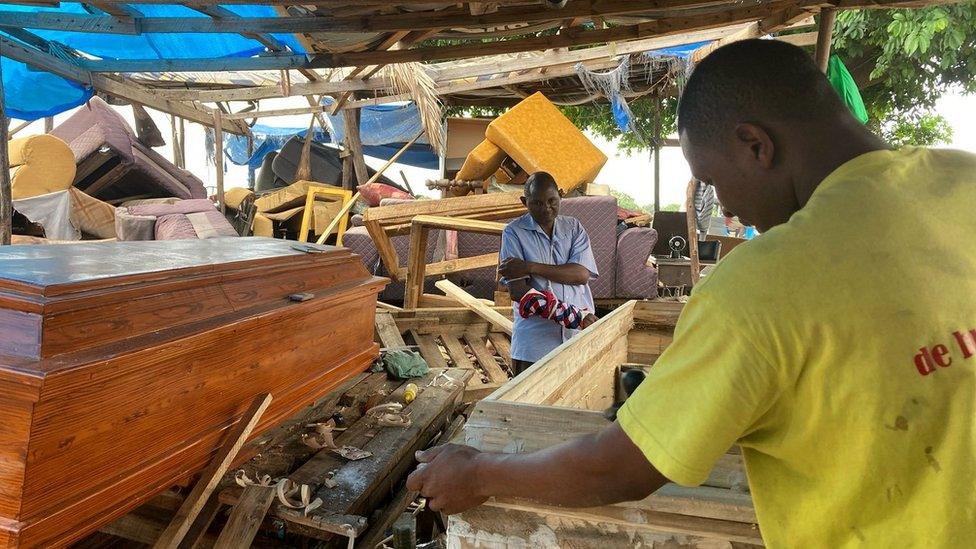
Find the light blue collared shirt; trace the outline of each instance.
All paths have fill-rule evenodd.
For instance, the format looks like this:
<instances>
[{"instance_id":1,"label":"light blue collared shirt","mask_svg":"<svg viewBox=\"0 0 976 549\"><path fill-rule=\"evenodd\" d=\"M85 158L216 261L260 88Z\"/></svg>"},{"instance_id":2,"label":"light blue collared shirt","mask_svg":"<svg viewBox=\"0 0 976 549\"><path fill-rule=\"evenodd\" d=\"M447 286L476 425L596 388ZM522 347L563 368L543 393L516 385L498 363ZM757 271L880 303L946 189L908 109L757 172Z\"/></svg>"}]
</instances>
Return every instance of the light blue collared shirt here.
<instances>
[{"instance_id":1,"label":"light blue collared shirt","mask_svg":"<svg viewBox=\"0 0 976 549\"><path fill-rule=\"evenodd\" d=\"M599 275L587 233L577 218L560 215L555 219L552 240L528 213L508 223L503 232L500 255L500 259L515 257L525 261L552 265L579 264L588 269L593 279ZM565 328L549 319L534 316L522 319L518 313L517 303L513 303L514 321L511 349L512 359L535 362L565 341L580 331ZM575 285L556 283L537 276L531 276L530 286L540 291L548 288L562 301L594 312L595 308L589 284Z\"/></svg>"}]
</instances>

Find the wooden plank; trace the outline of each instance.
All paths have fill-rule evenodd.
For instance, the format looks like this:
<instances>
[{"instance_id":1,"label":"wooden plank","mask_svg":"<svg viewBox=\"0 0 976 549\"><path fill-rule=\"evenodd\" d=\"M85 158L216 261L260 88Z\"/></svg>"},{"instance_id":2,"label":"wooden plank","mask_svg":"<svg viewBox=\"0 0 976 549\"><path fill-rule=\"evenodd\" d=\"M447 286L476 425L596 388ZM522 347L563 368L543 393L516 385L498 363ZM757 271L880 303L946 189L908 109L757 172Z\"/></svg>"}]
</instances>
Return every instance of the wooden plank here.
<instances>
[{"instance_id":1,"label":"wooden plank","mask_svg":"<svg viewBox=\"0 0 976 549\"><path fill-rule=\"evenodd\" d=\"M389 312L376 312L375 326L383 347L388 348L392 348L405 347L406 345L392 316Z\"/></svg>"},{"instance_id":2,"label":"wooden plank","mask_svg":"<svg viewBox=\"0 0 976 549\"><path fill-rule=\"evenodd\" d=\"M235 549L250 546L260 527L275 497L275 488L271 486L250 485L244 488L242 496L238 500L232 511L224 528L221 532L214 546L215 549Z\"/></svg>"},{"instance_id":3,"label":"wooden plank","mask_svg":"<svg viewBox=\"0 0 976 549\"><path fill-rule=\"evenodd\" d=\"M214 108L213 113L214 142L216 179L216 189L217 199L221 213L226 213L226 205L224 183L224 158L223 143L222 118L222 111L218 108Z\"/></svg>"},{"instance_id":4,"label":"wooden plank","mask_svg":"<svg viewBox=\"0 0 976 549\"><path fill-rule=\"evenodd\" d=\"M479 364L488 376L492 383L503 383L508 381L509 377L508 373L501 368L496 361L493 354L487 350L485 337L468 332L463 336L468 345L472 350Z\"/></svg>"},{"instance_id":5,"label":"wooden plank","mask_svg":"<svg viewBox=\"0 0 976 549\"><path fill-rule=\"evenodd\" d=\"M832 33L837 13L835 9L821 9L817 34L817 38L815 50L815 58L817 65L822 72L826 73L831 49Z\"/></svg>"},{"instance_id":6,"label":"wooden plank","mask_svg":"<svg viewBox=\"0 0 976 549\"><path fill-rule=\"evenodd\" d=\"M425 277L427 244L429 233L427 227L419 224L414 224L410 231L408 266L404 290L404 309L414 309L418 307L424 287Z\"/></svg>"},{"instance_id":7,"label":"wooden plank","mask_svg":"<svg viewBox=\"0 0 976 549\"><path fill-rule=\"evenodd\" d=\"M433 228L449 230L455 230L483 234L500 235L507 224L490 221L424 214L415 216L411 221L413 225L422 225L428 228Z\"/></svg>"},{"instance_id":8,"label":"wooden plank","mask_svg":"<svg viewBox=\"0 0 976 549\"><path fill-rule=\"evenodd\" d=\"M448 280L441 280L435 283L435 286L446 294L472 310L498 328L509 335L512 334L513 325L512 321L506 318L496 311L490 306L478 300L453 283Z\"/></svg>"},{"instance_id":9,"label":"wooden plank","mask_svg":"<svg viewBox=\"0 0 976 549\"><path fill-rule=\"evenodd\" d=\"M449 274L487 267L497 266L499 261L499 252L437 262L426 265L425 272L427 276L433 276Z\"/></svg>"},{"instance_id":10,"label":"wooden plank","mask_svg":"<svg viewBox=\"0 0 976 549\"><path fill-rule=\"evenodd\" d=\"M468 369L474 369L474 365L469 358L466 353L463 346L456 335L443 333L440 336L444 346L456 367Z\"/></svg>"},{"instance_id":11,"label":"wooden plank","mask_svg":"<svg viewBox=\"0 0 976 549\"><path fill-rule=\"evenodd\" d=\"M512 364L510 342L506 336L500 333L494 332L489 332L488 337L497 352L504 360L510 368Z\"/></svg>"},{"instance_id":12,"label":"wooden plank","mask_svg":"<svg viewBox=\"0 0 976 549\"><path fill-rule=\"evenodd\" d=\"M424 335L419 334L412 330L410 333L420 349L421 354L431 368L447 368L447 363L440 351L433 336L424 334Z\"/></svg>"},{"instance_id":13,"label":"wooden plank","mask_svg":"<svg viewBox=\"0 0 976 549\"><path fill-rule=\"evenodd\" d=\"M465 390L463 400L464 404L480 401L492 393L499 388L505 384L503 383L491 383L485 384L471 383L475 381L481 381L472 378Z\"/></svg>"},{"instance_id":14,"label":"wooden plank","mask_svg":"<svg viewBox=\"0 0 976 549\"><path fill-rule=\"evenodd\" d=\"M218 484L234 458L245 442L272 400L272 396L266 393L256 397L251 405L241 418L229 432L225 443L211 463L202 473L200 478L168 526L153 546L155 549L176 548L187 532L197 516L202 510L211 494Z\"/></svg>"}]
</instances>

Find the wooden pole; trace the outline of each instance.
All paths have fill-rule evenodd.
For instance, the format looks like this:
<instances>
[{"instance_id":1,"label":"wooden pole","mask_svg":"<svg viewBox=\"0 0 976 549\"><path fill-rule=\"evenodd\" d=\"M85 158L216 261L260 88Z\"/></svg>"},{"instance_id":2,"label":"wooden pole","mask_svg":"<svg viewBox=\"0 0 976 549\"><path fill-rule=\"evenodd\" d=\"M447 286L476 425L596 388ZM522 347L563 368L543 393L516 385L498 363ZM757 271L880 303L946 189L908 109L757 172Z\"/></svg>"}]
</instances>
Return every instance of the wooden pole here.
<instances>
[{"instance_id":1,"label":"wooden pole","mask_svg":"<svg viewBox=\"0 0 976 549\"><path fill-rule=\"evenodd\" d=\"M179 123L179 156L180 160L179 167L185 169L186 165L185 138L185 119L181 117L178 117Z\"/></svg>"},{"instance_id":2,"label":"wooden pole","mask_svg":"<svg viewBox=\"0 0 976 549\"><path fill-rule=\"evenodd\" d=\"M828 8L820 11L820 20L818 26L818 31L815 54L816 63L822 72L826 73L831 49L833 25L836 19L836 9Z\"/></svg>"},{"instance_id":3,"label":"wooden pole","mask_svg":"<svg viewBox=\"0 0 976 549\"><path fill-rule=\"evenodd\" d=\"M5 113L4 100L4 94L2 82L2 68L0 68L0 245L10 245L12 234L12 199L8 147L8 120Z\"/></svg>"},{"instance_id":4,"label":"wooden pole","mask_svg":"<svg viewBox=\"0 0 976 549\"><path fill-rule=\"evenodd\" d=\"M215 149L216 185L217 199L222 213L226 212L224 188L224 167L222 125L222 111L218 108L213 111L214 123Z\"/></svg>"},{"instance_id":5,"label":"wooden pole","mask_svg":"<svg viewBox=\"0 0 976 549\"><path fill-rule=\"evenodd\" d=\"M364 159L359 129L360 116L358 108L355 110L343 110L343 116L345 131L345 137L346 145L352 156L352 161L355 171L357 183L361 185L365 183L368 178L368 173Z\"/></svg>"},{"instance_id":6,"label":"wooden pole","mask_svg":"<svg viewBox=\"0 0 976 549\"><path fill-rule=\"evenodd\" d=\"M181 167L182 163L180 156L179 139L177 129L176 117L172 114L170 115L171 137L171 141L173 152L173 162L177 167Z\"/></svg>"},{"instance_id":7,"label":"wooden pole","mask_svg":"<svg viewBox=\"0 0 976 549\"><path fill-rule=\"evenodd\" d=\"M349 211L360 196L358 190L338 213L330 224L317 240L315 244L323 244L331 233L339 223L343 216L347 215ZM390 158L365 184L374 183L384 172L390 166L413 144L425 133L421 131ZM337 245L341 246L341 241L337 239Z\"/></svg>"},{"instance_id":8,"label":"wooden pole","mask_svg":"<svg viewBox=\"0 0 976 549\"><path fill-rule=\"evenodd\" d=\"M700 273L700 269L698 253L698 242L697 219L695 204L695 193L697 186L697 181L694 179L690 179L687 189L686 210L687 220L688 242L692 284L698 284Z\"/></svg>"},{"instance_id":9,"label":"wooden pole","mask_svg":"<svg viewBox=\"0 0 976 549\"><path fill-rule=\"evenodd\" d=\"M247 146L248 168L248 183L249 189L253 190L255 186L255 170L251 164L251 158L254 153L254 138L253 133L249 133L247 137Z\"/></svg>"},{"instance_id":10,"label":"wooden pole","mask_svg":"<svg viewBox=\"0 0 976 549\"><path fill-rule=\"evenodd\" d=\"M660 211L660 163L661 141L661 99L657 97L655 128L655 138L653 150L654 164L654 213Z\"/></svg>"},{"instance_id":11,"label":"wooden pole","mask_svg":"<svg viewBox=\"0 0 976 549\"><path fill-rule=\"evenodd\" d=\"M46 117L44 120L44 131L46 134L51 133L54 127L54 118L52 117Z\"/></svg>"}]
</instances>

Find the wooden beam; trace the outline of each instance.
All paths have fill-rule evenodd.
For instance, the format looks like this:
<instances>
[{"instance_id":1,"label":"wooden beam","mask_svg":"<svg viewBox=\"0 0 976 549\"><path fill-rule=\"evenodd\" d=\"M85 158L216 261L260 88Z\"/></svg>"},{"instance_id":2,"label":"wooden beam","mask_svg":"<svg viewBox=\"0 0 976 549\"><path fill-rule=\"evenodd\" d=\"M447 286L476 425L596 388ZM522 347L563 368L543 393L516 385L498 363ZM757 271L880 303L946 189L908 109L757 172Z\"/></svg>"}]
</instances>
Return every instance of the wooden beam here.
<instances>
[{"instance_id":1,"label":"wooden beam","mask_svg":"<svg viewBox=\"0 0 976 549\"><path fill-rule=\"evenodd\" d=\"M2 68L0 68L0 246L10 245L12 238L12 193L9 161L8 138L9 121L5 114L4 93L2 79Z\"/></svg>"},{"instance_id":2,"label":"wooden beam","mask_svg":"<svg viewBox=\"0 0 976 549\"><path fill-rule=\"evenodd\" d=\"M826 73L831 49L832 37L832 33L837 14L835 9L823 9L820 14L820 18L818 27L815 54L815 59L818 66L822 72Z\"/></svg>"},{"instance_id":3,"label":"wooden beam","mask_svg":"<svg viewBox=\"0 0 976 549\"><path fill-rule=\"evenodd\" d=\"M411 31L458 27L490 27L546 21L558 21L567 17L624 15L666 9L714 5L719 2L704 0L576 0L562 10L551 10L538 4L498 11L489 14L475 15L443 10L447 13L424 11L347 18L324 16L302 17L247 17L242 23L234 18L160 17L128 17L39 12L0 11L0 26L32 29L134 35L156 33L240 33L242 28L251 33L357 33Z\"/></svg>"},{"instance_id":4,"label":"wooden beam","mask_svg":"<svg viewBox=\"0 0 976 549\"><path fill-rule=\"evenodd\" d=\"M130 81L121 81L85 71L76 65L40 50L0 36L0 48L5 56L29 65L35 68L53 73L123 99L131 101L208 126L213 123L212 115L207 111L191 104L158 98L151 90ZM224 131L242 135L247 133L243 125L225 120Z\"/></svg>"},{"instance_id":5,"label":"wooden beam","mask_svg":"<svg viewBox=\"0 0 976 549\"><path fill-rule=\"evenodd\" d=\"M214 546L214 549L235 549L245 547L250 547L275 497L275 486L250 485L246 487L234 507Z\"/></svg>"},{"instance_id":6,"label":"wooden beam","mask_svg":"<svg viewBox=\"0 0 976 549\"><path fill-rule=\"evenodd\" d=\"M359 112L354 110L343 110L343 116L345 136L345 145L347 149L352 156L352 161L358 184L362 185L370 178L365 164L359 128L360 119Z\"/></svg>"},{"instance_id":7,"label":"wooden beam","mask_svg":"<svg viewBox=\"0 0 976 549\"><path fill-rule=\"evenodd\" d=\"M251 57L186 58L148 59L109 59L97 60L79 59L76 64L84 70L95 73L177 72L209 72L301 69L309 67L309 56L290 53L276 53L273 52Z\"/></svg>"},{"instance_id":8,"label":"wooden beam","mask_svg":"<svg viewBox=\"0 0 976 549\"><path fill-rule=\"evenodd\" d=\"M322 54L312 59L310 67L327 68L346 66L357 66L381 63L426 62L454 59L465 59L490 54L513 53L645 38L676 35L692 30L714 28L744 22L760 20L796 3L788 0L775 0L768 3L742 6L714 14L662 19L636 24L603 29L566 32L562 34L483 43L432 47L386 52L357 52Z\"/></svg>"},{"instance_id":9,"label":"wooden beam","mask_svg":"<svg viewBox=\"0 0 976 549\"><path fill-rule=\"evenodd\" d=\"M459 66L453 62L425 66L435 80L443 84L491 74L515 73L556 66L572 66L579 62L598 60L609 61L615 56L646 51L694 42L719 38L742 28L741 24L681 35L620 42L607 46L600 46L565 52L547 52L537 56L514 58L510 54L482 57L477 64ZM162 89L155 92L158 96L173 100L192 100L208 102L234 100L255 100L282 96L281 88L277 86L258 86L223 90L208 90ZM363 80L323 81L305 84L291 84L292 95L324 94L389 89L390 83L387 78L379 77ZM548 70L545 74L536 72L540 80L552 75Z\"/></svg>"},{"instance_id":10,"label":"wooden beam","mask_svg":"<svg viewBox=\"0 0 976 549\"><path fill-rule=\"evenodd\" d=\"M435 286L447 295L473 311L499 329L512 336L513 326L512 321L506 318L489 306L472 296L450 281L445 279L436 282Z\"/></svg>"},{"instance_id":11,"label":"wooden beam","mask_svg":"<svg viewBox=\"0 0 976 549\"><path fill-rule=\"evenodd\" d=\"M201 474L200 478L186 498L169 525L153 546L154 549L176 549L189 529L194 520L206 504L210 496L255 427L263 413L271 403L272 396L266 393L257 396L242 417L229 431L225 443L211 463Z\"/></svg>"},{"instance_id":12,"label":"wooden beam","mask_svg":"<svg viewBox=\"0 0 976 549\"><path fill-rule=\"evenodd\" d=\"M216 190L217 198L221 213L226 213L226 207L224 181L224 153L223 149L222 112L219 107L213 110L213 121L215 149L215 153L214 157L216 172Z\"/></svg>"}]
</instances>

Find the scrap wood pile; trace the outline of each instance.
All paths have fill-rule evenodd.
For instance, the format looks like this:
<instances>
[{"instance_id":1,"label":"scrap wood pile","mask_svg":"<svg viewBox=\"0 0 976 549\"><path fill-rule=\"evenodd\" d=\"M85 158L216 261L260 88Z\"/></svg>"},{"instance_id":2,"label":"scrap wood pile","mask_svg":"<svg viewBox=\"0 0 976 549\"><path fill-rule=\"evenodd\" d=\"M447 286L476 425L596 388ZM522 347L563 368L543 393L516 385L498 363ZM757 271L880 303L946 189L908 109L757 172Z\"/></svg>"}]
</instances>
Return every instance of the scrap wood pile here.
<instances>
[{"instance_id":1,"label":"scrap wood pile","mask_svg":"<svg viewBox=\"0 0 976 549\"><path fill-rule=\"evenodd\" d=\"M406 476L415 466L414 453L456 433L463 418L455 415L471 372L466 370L435 368L419 379L393 380L384 373L362 373L257 440L263 450L245 463L227 472L180 546L246 547L252 545L296 546L308 542L301 538L329 541L344 547L352 537L360 547L374 547L386 538L389 527L418 497L402 487ZM146 544L156 544L186 495L173 489L102 529L91 542L105 543L106 535Z\"/></svg>"}]
</instances>

